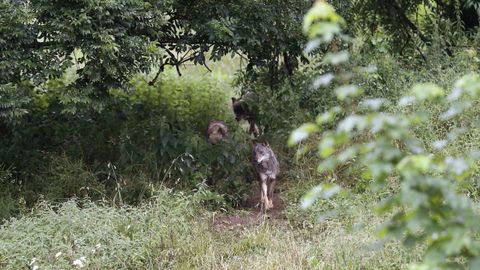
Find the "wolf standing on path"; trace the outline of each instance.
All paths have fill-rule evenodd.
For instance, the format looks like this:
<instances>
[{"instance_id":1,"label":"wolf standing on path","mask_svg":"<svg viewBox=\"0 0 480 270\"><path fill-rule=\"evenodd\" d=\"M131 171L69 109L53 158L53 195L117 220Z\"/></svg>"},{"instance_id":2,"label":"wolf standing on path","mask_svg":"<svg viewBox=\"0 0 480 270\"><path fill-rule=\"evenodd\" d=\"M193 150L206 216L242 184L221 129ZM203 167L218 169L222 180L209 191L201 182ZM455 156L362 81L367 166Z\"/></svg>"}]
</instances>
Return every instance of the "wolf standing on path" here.
<instances>
[{"instance_id":1,"label":"wolf standing on path","mask_svg":"<svg viewBox=\"0 0 480 270\"><path fill-rule=\"evenodd\" d=\"M279 164L277 159L274 153L268 144L253 142L253 164L255 168L259 178L261 189L261 210L265 211L273 208L273 196L275 184L280 171Z\"/></svg>"}]
</instances>

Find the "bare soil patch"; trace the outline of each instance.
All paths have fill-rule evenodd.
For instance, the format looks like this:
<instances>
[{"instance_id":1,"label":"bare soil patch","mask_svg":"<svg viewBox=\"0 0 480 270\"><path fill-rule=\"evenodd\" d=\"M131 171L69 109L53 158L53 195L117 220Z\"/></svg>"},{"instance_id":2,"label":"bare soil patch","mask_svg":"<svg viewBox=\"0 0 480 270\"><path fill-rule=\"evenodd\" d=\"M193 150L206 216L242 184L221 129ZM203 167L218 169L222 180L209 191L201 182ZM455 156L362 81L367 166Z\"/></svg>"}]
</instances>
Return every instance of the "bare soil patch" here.
<instances>
[{"instance_id":1,"label":"bare soil patch","mask_svg":"<svg viewBox=\"0 0 480 270\"><path fill-rule=\"evenodd\" d=\"M260 189L255 187L254 190L245 203L240 208L233 212L219 215L213 219L213 224L216 229L240 229L247 226L256 225L266 222L274 224L282 220L284 215L282 213L285 205L278 193L274 193L273 200L274 207L265 213L262 213L259 204L261 196Z\"/></svg>"}]
</instances>

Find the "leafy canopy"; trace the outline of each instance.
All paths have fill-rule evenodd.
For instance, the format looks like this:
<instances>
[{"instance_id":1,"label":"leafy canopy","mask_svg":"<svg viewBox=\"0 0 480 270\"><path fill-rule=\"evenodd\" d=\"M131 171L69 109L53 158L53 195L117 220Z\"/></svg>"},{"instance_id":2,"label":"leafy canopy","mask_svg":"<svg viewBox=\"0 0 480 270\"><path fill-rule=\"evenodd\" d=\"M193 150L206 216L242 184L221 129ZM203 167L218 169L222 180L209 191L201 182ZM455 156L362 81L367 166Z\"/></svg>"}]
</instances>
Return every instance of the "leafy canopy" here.
<instances>
[{"instance_id":1,"label":"leafy canopy","mask_svg":"<svg viewBox=\"0 0 480 270\"><path fill-rule=\"evenodd\" d=\"M227 54L237 54L247 59L249 68L268 67L274 72L279 72L281 65L286 66L290 73L295 68L296 58L302 54L303 38L301 34L299 23L308 7L308 1L220 1L124 0L114 1L104 0L52 1L0 0L0 48L0 75L0 116L14 118L31 111L29 105L38 93L52 92L52 88L61 89L60 103L66 105L83 106L87 109L102 110L110 95L109 90L116 87L126 91L131 88L130 81L133 75L140 72L148 73L158 68L157 76L150 83L154 84L166 65L178 66L188 61L207 66L207 55L214 61ZM54 80L57 87L47 83ZM280 63L281 57L285 64Z\"/></svg>"}]
</instances>

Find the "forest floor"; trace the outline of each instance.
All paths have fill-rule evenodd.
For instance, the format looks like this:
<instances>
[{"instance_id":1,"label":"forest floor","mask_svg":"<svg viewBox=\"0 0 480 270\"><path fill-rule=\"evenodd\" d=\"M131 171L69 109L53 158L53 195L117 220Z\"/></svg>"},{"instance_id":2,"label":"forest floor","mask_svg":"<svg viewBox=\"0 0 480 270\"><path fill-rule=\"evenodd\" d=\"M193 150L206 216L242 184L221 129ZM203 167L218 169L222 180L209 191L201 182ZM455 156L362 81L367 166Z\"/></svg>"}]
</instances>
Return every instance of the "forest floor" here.
<instances>
[{"instance_id":1,"label":"forest floor","mask_svg":"<svg viewBox=\"0 0 480 270\"><path fill-rule=\"evenodd\" d=\"M213 222L214 227L221 229L239 229L246 226L263 224L265 222L275 224L279 222L285 222L283 214L285 207L284 201L281 198L279 193L274 193L273 202L274 207L266 213L262 213L259 205L261 193L259 188L254 188L245 203L239 207L236 211L231 212L214 217Z\"/></svg>"}]
</instances>

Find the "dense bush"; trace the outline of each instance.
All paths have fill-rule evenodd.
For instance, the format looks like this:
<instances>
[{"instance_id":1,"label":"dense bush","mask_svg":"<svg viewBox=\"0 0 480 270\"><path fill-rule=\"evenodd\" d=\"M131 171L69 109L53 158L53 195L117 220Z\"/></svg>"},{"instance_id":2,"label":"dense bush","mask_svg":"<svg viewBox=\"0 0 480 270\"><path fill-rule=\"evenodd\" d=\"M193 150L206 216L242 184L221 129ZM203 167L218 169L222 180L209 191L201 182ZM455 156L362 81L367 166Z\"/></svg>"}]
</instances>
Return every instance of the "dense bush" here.
<instances>
[{"instance_id":1,"label":"dense bush","mask_svg":"<svg viewBox=\"0 0 480 270\"><path fill-rule=\"evenodd\" d=\"M73 107L75 114L65 110L66 106L59 106L62 102L62 92L68 84L69 76L47 82L50 91L35 95L36 102L31 104L31 114L3 126L4 138L0 143L0 156L15 181L2 181L3 190L12 189L16 192L3 192L2 200L12 202L4 209L12 209L12 203L23 197L29 207L40 197L55 201L64 200L72 196L95 199L104 198L118 202L137 203L151 194L154 185L161 183L187 189L196 188L199 183L205 182L218 192L227 195L227 202L237 204L244 197L246 180L253 178L248 167L249 146L250 142L241 127L234 121L229 105L229 98L234 91L225 79L217 74L179 76L172 70L167 70L155 85L149 85L146 76L138 75L132 81L133 91L128 93L111 89L113 98L101 112ZM207 143L205 136L208 123L212 119L224 120L229 125L230 135L225 141L213 146ZM120 192L125 194L118 201Z\"/></svg>"},{"instance_id":2,"label":"dense bush","mask_svg":"<svg viewBox=\"0 0 480 270\"><path fill-rule=\"evenodd\" d=\"M424 257L421 262L411 265L411 269L455 269L462 268L477 269L479 252L477 204L463 193L464 183L473 184L478 173L479 148L478 111L474 108L478 104L480 93L480 75L471 73L455 81L453 91L446 91L436 83L416 83L409 91L402 92L399 101L380 97L361 99L363 89L347 80L335 86L335 92L340 104L319 115L315 121L303 125L292 133L289 143L294 144L301 142L313 134L321 132L317 149L322 161L318 167L319 172L332 173L339 166L355 164L362 169L361 178L370 181L372 190L385 192L385 197L379 205L379 212L387 214L394 212L389 221L379 230L379 236L399 237L407 248L425 247ZM304 29L313 41L328 42L336 35L341 36L342 19L328 3L318 1L305 17ZM304 198L302 206L306 208L312 206L319 198L328 199L340 190L339 186L321 184L312 189ZM400 185L394 190L390 191L392 179L396 179ZM448 150L452 147L462 147L461 152ZM328 56L323 60L335 66L339 64L328 60ZM466 139L473 139L473 143L465 144ZM337 72L335 76L344 76L344 72ZM334 53L335 57L340 57L339 53ZM434 76L441 74L433 71ZM347 56L343 62L349 61ZM429 137L421 136L429 133ZM467 133L467 138L461 138Z\"/></svg>"},{"instance_id":3,"label":"dense bush","mask_svg":"<svg viewBox=\"0 0 480 270\"><path fill-rule=\"evenodd\" d=\"M14 199L15 195L18 191L18 186L14 179L10 170L4 167L0 167L0 188L1 186L0 193L0 220L3 220L4 218L12 215L19 211L20 206L19 201Z\"/></svg>"}]
</instances>

